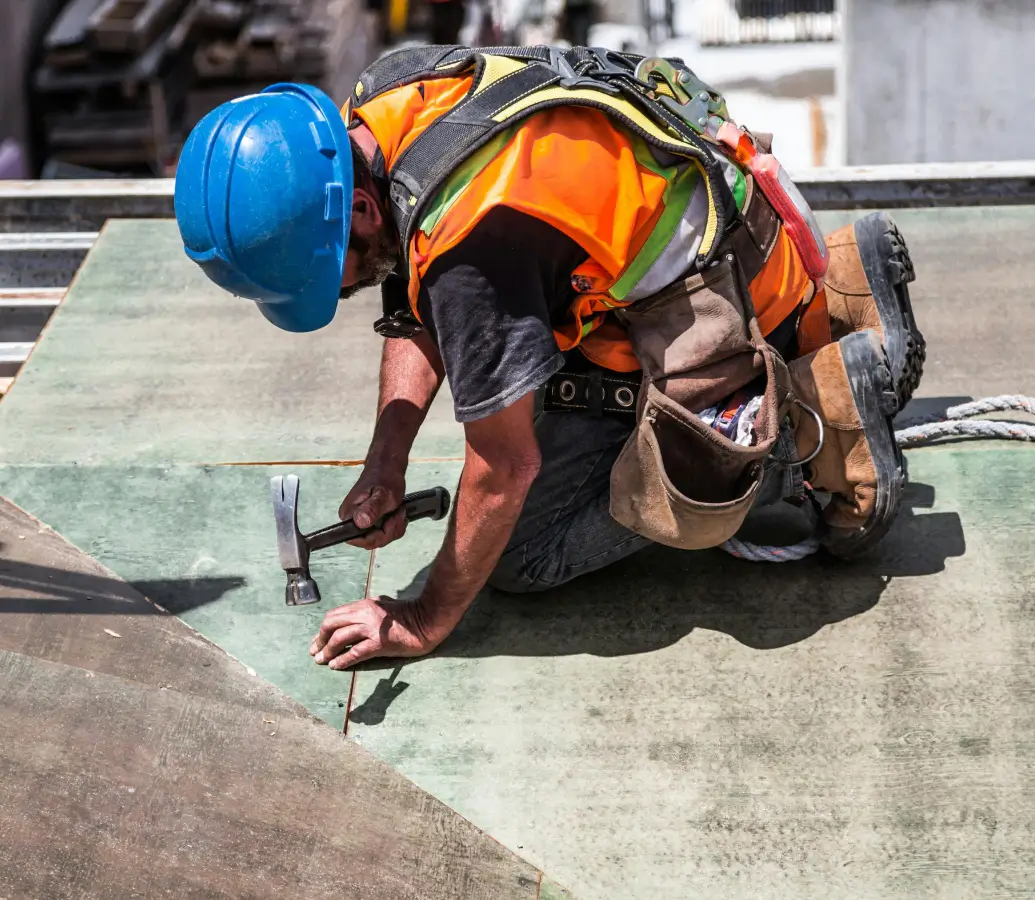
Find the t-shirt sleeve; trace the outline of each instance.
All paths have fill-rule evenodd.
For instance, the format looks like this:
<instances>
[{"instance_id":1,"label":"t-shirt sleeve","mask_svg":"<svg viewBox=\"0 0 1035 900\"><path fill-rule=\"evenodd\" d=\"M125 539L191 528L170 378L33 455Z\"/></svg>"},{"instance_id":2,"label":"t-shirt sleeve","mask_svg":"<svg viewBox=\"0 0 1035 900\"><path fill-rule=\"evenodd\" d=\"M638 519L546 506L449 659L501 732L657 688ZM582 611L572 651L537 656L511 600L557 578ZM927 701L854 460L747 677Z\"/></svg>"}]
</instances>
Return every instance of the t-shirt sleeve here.
<instances>
[{"instance_id":1,"label":"t-shirt sleeve","mask_svg":"<svg viewBox=\"0 0 1035 900\"><path fill-rule=\"evenodd\" d=\"M571 297L570 275L586 255L573 240L540 220L501 206L489 213L459 245L435 261L423 279L418 299L418 312L439 348L452 393L456 418L461 423L490 416L545 384L564 364L551 325L566 309Z\"/></svg>"}]
</instances>

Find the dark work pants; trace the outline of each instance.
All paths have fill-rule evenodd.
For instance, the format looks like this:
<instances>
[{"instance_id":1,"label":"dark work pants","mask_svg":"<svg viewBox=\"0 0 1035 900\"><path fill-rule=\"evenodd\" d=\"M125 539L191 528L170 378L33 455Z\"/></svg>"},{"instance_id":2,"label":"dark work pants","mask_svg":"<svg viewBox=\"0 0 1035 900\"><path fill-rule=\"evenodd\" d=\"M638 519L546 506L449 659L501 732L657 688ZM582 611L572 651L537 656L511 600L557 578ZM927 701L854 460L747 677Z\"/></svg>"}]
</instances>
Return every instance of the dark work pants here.
<instances>
[{"instance_id":1,"label":"dark work pants","mask_svg":"<svg viewBox=\"0 0 1035 900\"><path fill-rule=\"evenodd\" d=\"M626 557L649 545L650 541L623 527L609 516L610 471L632 429L633 417L599 417L583 412L540 412L535 423L542 461L540 472L531 488L509 544L490 579L490 584L504 591L522 593L549 589ZM801 496L800 470L781 467L772 458L793 459L796 455L793 435L785 425L768 463L756 507L770 505L786 497Z\"/></svg>"}]
</instances>

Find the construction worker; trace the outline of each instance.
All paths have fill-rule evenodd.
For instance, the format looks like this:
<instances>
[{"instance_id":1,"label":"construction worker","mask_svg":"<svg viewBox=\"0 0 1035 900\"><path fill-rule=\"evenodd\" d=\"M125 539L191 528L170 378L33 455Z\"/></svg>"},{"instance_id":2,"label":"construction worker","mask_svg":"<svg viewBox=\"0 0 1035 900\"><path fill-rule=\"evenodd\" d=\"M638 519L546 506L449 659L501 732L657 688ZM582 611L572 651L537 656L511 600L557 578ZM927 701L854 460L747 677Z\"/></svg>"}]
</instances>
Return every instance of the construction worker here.
<instances>
[{"instance_id":1,"label":"construction worker","mask_svg":"<svg viewBox=\"0 0 1035 900\"><path fill-rule=\"evenodd\" d=\"M375 325L384 340L376 427L361 476L340 507L363 528L385 521L357 546L381 548L406 531L400 505L412 443L445 377L465 433L465 462L451 524L419 599L370 598L329 611L311 649L317 661L341 669L376 656L417 656L431 651L452 631L485 583L516 593L552 588L658 542L691 549L717 546L735 534L752 508L784 499L799 504L830 495L819 520L823 543L831 554L849 559L869 551L888 530L898 510L906 474L890 421L919 384L924 352L906 291L913 270L904 243L887 216L872 215L824 242L805 203L767 151L768 142L732 124L721 97L681 66L577 48L564 53L543 47L482 52L428 46L390 54L363 73L342 113L316 88L283 84L218 108L200 122L185 145L176 179L175 209L187 253L216 283L256 304L280 328L303 333L328 324L338 304L363 287L381 283L385 316Z\"/></svg>"}]
</instances>

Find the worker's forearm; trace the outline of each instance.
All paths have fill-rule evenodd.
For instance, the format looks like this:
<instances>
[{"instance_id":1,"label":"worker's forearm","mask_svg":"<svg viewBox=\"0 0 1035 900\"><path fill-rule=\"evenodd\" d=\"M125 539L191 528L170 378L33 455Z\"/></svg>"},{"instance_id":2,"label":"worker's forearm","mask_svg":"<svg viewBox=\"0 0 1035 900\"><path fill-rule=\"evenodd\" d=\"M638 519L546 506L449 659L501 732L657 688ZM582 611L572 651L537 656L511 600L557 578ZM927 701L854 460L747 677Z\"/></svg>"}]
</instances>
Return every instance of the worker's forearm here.
<instances>
[{"instance_id":1,"label":"worker's forearm","mask_svg":"<svg viewBox=\"0 0 1035 900\"><path fill-rule=\"evenodd\" d=\"M435 645L451 632L490 577L513 531L535 473L532 466L504 466L502 471L489 469L482 460L473 465L470 456L460 479L454 512L442 547L433 565L420 600L420 621L426 637Z\"/></svg>"},{"instance_id":2,"label":"worker's forearm","mask_svg":"<svg viewBox=\"0 0 1035 900\"><path fill-rule=\"evenodd\" d=\"M443 370L437 348L425 332L413 340L401 339L385 339L382 356L377 421L366 461L368 465L398 465L405 468L412 445L442 382Z\"/></svg>"}]
</instances>

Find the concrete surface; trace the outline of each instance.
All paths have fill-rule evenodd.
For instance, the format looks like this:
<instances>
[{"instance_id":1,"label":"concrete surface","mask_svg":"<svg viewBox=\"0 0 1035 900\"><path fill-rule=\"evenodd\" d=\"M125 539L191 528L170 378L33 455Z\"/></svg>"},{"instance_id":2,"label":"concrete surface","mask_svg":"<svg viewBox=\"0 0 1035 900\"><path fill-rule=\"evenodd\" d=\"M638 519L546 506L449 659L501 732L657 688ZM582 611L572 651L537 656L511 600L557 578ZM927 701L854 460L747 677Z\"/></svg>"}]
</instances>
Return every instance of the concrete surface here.
<instances>
[{"instance_id":1,"label":"concrete surface","mask_svg":"<svg viewBox=\"0 0 1035 900\"><path fill-rule=\"evenodd\" d=\"M378 294L370 290L343 307L331 326L312 335L287 335L268 323L249 301L231 302L185 259L175 222L150 220L111 221L75 280L75 287L50 320L43 340L0 409L0 462L159 464L179 463L266 462L279 460L362 461L372 430L372 412L375 408L380 341L371 328L381 306ZM419 456L454 456L458 447L449 397L444 396L415 450Z\"/></svg>"},{"instance_id":2,"label":"concrete surface","mask_svg":"<svg viewBox=\"0 0 1035 900\"><path fill-rule=\"evenodd\" d=\"M1035 40L1035 7L1027 0L908 0L845 0L845 98L847 163L851 165L1000 160L1030 157L1035 130L1029 113L1035 64L1031 49Z\"/></svg>"},{"instance_id":3,"label":"concrete surface","mask_svg":"<svg viewBox=\"0 0 1035 900\"><path fill-rule=\"evenodd\" d=\"M275 332L245 304L220 295L181 257L172 223L114 223L101 238L38 349L0 407L0 480L6 493L131 583L151 583L145 592L175 609L190 624L339 729L349 711L348 735L582 898L924 898L1025 896L1035 887L1032 678L1032 447L980 444L913 451L907 509L875 560L848 566L818 559L773 570L714 555L655 549L561 591L529 599L485 593L454 636L431 659L365 668L353 679L313 667L304 653L322 609L284 609L266 489L268 475L293 470L302 474L305 528L328 523L357 469L303 463L362 457L373 407L376 339L358 328L376 316L375 298L362 298L330 329L304 339ZM1035 239L1035 208L911 211L897 214L921 275L913 296L931 351L918 406L932 409L967 396L1030 391L1035 381L1030 306L1035 274L1027 256ZM416 590L437 546L437 524L419 523L402 542L369 558L346 548L316 558L326 607L369 593ZM410 467L409 488L454 484L460 433L443 406ZM829 230L854 216L824 215Z\"/></svg>"},{"instance_id":4,"label":"concrete surface","mask_svg":"<svg viewBox=\"0 0 1035 900\"><path fill-rule=\"evenodd\" d=\"M282 897L286 895L367 900L537 899L542 874L291 701L23 511L0 499L0 753L0 897ZM186 582L167 589L192 590Z\"/></svg>"}]
</instances>

